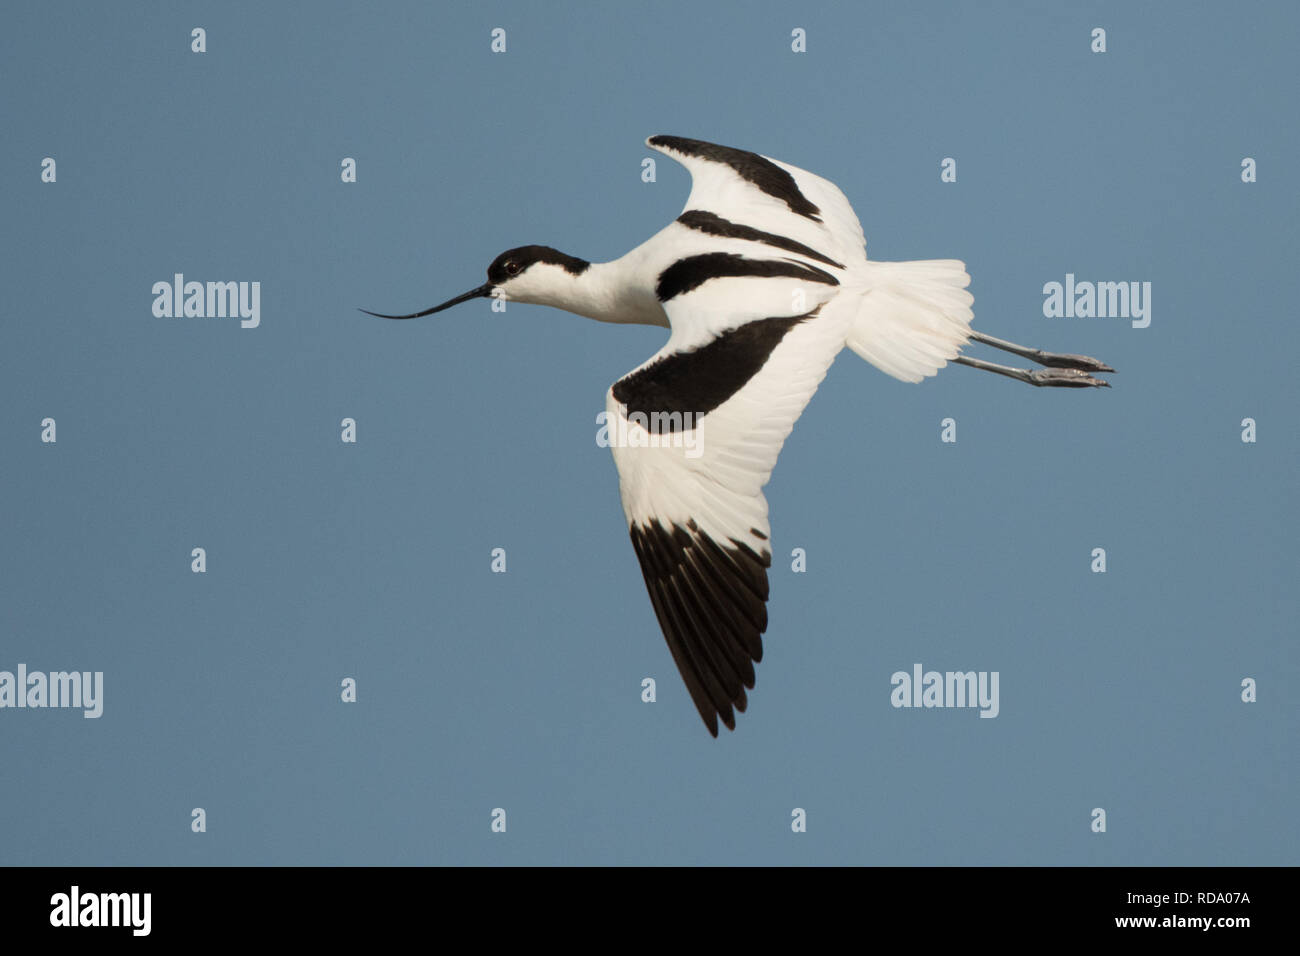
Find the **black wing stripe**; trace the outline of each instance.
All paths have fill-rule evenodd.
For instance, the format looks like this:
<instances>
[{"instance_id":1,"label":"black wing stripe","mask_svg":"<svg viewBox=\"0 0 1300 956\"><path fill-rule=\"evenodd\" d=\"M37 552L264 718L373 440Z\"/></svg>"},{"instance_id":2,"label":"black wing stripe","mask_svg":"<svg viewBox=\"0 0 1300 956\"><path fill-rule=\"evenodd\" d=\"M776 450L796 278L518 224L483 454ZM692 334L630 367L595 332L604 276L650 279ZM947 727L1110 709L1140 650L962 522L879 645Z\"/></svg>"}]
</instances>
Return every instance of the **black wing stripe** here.
<instances>
[{"instance_id":1,"label":"black wing stripe","mask_svg":"<svg viewBox=\"0 0 1300 956\"><path fill-rule=\"evenodd\" d=\"M763 192L784 202L791 211L819 223L820 209L803 195L794 178L789 172L757 153L683 137L656 135L647 140L650 145L674 151L682 155L697 157L729 166L737 175Z\"/></svg>"},{"instance_id":2,"label":"black wing stripe","mask_svg":"<svg viewBox=\"0 0 1300 956\"><path fill-rule=\"evenodd\" d=\"M699 418L725 403L746 385L763 367L787 334L800 323L814 319L820 310L820 305L803 315L757 319L720 334L703 346L666 355L619 380L612 387L613 396L625 409L624 416L639 412L652 424L667 419L669 432L679 430L678 425L694 427Z\"/></svg>"},{"instance_id":3,"label":"black wing stripe","mask_svg":"<svg viewBox=\"0 0 1300 956\"><path fill-rule=\"evenodd\" d=\"M839 285L838 279L821 269L798 261L786 259L756 259L729 252L712 252L688 256L676 261L661 272L656 283L656 295L660 302L666 302L677 296L692 291L712 279L744 277L791 278L830 285Z\"/></svg>"},{"instance_id":4,"label":"black wing stripe","mask_svg":"<svg viewBox=\"0 0 1300 956\"><path fill-rule=\"evenodd\" d=\"M677 221L687 227L710 235L758 242L808 257L835 268L844 269L844 265L806 245L784 236L767 232L725 219L711 212L703 210L689 210L678 217Z\"/></svg>"}]
</instances>

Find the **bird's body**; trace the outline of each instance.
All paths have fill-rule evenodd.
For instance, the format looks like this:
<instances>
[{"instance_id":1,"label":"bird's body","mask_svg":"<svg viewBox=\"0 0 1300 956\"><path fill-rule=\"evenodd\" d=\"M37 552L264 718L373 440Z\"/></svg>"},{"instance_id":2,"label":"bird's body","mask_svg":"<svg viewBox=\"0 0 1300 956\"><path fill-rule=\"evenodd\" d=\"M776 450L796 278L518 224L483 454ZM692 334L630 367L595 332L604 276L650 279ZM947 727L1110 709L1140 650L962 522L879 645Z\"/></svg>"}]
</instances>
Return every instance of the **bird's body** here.
<instances>
[{"instance_id":1,"label":"bird's body","mask_svg":"<svg viewBox=\"0 0 1300 956\"><path fill-rule=\"evenodd\" d=\"M705 725L716 736L718 719L734 730L734 711L744 711L762 649L771 556L767 501L762 492L785 439L839 352L847 346L885 373L915 383L954 360L1039 385L1093 386L1106 384L1087 373L1111 369L1094 359L1029 350L973 332L969 278L961 261L877 262L867 260L862 227L843 193L826 179L757 154L680 137L654 136L646 144L682 162L692 175L692 189L682 216L622 258L596 265L543 246L518 247L500 255L488 269L489 283L434 309L401 318L426 315L469 298L486 295L549 305L601 321L665 326L672 330L663 349L612 385L605 397L610 433L625 438L612 443L624 511L649 594L670 651ZM971 338L1032 359L1049 367L1031 372L958 356Z\"/></svg>"}]
</instances>

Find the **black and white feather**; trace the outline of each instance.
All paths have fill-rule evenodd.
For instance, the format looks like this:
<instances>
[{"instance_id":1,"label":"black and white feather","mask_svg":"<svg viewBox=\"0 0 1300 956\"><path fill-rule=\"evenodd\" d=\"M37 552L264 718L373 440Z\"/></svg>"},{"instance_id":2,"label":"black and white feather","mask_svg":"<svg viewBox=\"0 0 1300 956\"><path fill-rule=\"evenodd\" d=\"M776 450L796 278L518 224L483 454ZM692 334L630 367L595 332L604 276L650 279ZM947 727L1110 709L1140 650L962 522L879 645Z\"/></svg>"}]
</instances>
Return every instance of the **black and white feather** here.
<instances>
[{"instance_id":1,"label":"black and white feather","mask_svg":"<svg viewBox=\"0 0 1300 956\"><path fill-rule=\"evenodd\" d=\"M655 136L647 144L684 163L694 183L685 210L672 225L634 252L640 270L655 276L655 291L672 331L661 351L610 387L606 410L631 439L613 448L624 510L652 604L677 667L706 726L716 735L718 721L733 729L736 711L744 711L762 653L771 552L767 502L762 492L786 438L839 352L847 344L890 375L914 382L942 367L966 340L972 312L964 266L958 261L882 264L867 262L862 227L839 188L818 176L753 153L676 137ZM651 426L655 414L690 413L688 434L665 435Z\"/></svg>"},{"instance_id":2,"label":"black and white feather","mask_svg":"<svg viewBox=\"0 0 1300 956\"><path fill-rule=\"evenodd\" d=\"M879 369L903 381L918 382L954 361L1038 386L1105 387L1092 373L1114 370L1093 358L1027 348L973 331L969 277L961 261L878 262L867 260L863 230L849 202L835 185L814 174L755 153L682 137L654 136L646 144L683 164L693 185L683 213L657 234L616 261L592 262L537 244L503 251L488 267L488 282L429 310L382 318L416 319L483 296L548 305L604 322L649 324L671 329L665 346L611 386L606 396L607 421L629 531L655 614L689 693L711 734L734 726L736 712L745 710L766 632L772 533L763 492L784 442L839 352L846 346ZM1031 359L1045 368L1024 370L958 354L969 339Z\"/></svg>"}]
</instances>

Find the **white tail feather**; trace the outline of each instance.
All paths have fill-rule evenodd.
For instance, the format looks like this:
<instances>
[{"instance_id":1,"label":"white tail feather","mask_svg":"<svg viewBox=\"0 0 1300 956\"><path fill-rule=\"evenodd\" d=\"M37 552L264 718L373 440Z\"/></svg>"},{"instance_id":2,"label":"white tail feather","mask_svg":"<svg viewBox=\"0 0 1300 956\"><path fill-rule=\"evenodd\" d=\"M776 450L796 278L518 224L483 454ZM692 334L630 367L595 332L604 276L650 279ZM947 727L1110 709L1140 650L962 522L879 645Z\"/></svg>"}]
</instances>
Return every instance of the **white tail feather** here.
<instances>
[{"instance_id":1,"label":"white tail feather","mask_svg":"<svg viewBox=\"0 0 1300 956\"><path fill-rule=\"evenodd\" d=\"M878 369L900 380L916 383L934 374L956 355L969 337L973 297L966 289L970 281L963 262L956 260L929 260L906 262L871 262L871 277L845 344Z\"/></svg>"}]
</instances>

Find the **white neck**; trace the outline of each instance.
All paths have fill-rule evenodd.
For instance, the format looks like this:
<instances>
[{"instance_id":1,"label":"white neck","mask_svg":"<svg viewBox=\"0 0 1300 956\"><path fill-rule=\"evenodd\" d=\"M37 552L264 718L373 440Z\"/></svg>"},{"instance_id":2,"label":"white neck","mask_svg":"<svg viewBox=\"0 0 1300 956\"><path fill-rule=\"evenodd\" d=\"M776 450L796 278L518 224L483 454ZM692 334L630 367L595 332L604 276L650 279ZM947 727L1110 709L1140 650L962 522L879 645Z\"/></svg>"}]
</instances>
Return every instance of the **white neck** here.
<instances>
[{"instance_id":1,"label":"white neck","mask_svg":"<svg viewBox=\"0 0 1300 956\"><path fill-rule=\"evenodd\" d=\"M626 257L606 263L593 263L579 275L574 275L557 266L549 266L533 287L513 297L519 300L552 306L579 315L603 322L668 326L668 320L651 287L647 286Z\"/></svg>"}]
</instances>

